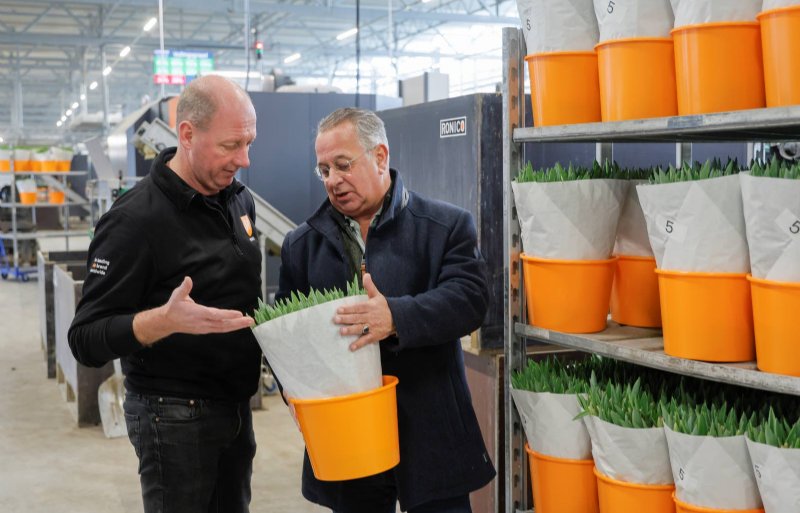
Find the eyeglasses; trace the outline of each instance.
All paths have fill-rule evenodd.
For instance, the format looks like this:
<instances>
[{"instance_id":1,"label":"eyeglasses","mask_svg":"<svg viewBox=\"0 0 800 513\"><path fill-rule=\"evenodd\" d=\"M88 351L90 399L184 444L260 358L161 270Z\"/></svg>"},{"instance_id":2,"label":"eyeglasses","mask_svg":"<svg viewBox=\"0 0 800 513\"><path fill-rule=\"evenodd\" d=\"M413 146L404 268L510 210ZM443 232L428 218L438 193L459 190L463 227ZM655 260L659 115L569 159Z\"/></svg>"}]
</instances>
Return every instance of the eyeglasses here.
<instances>
[{"instance_id":1,"label":"eyeglasses","mask_svg":"<svg viewBox=\"0 0 800 513\"><path fill-rule=\"evenodd\" d=\"M352 164L357 160L375 148L374 146L366 150L363 153L352 159L339 158L334 161L332 166L327 165L325 164L317 165L314 169L316 175L323 181L328 180L331 174L332 167L336 170L340 175L349 175L352 170Z\"/></svg>"}]
</instances>

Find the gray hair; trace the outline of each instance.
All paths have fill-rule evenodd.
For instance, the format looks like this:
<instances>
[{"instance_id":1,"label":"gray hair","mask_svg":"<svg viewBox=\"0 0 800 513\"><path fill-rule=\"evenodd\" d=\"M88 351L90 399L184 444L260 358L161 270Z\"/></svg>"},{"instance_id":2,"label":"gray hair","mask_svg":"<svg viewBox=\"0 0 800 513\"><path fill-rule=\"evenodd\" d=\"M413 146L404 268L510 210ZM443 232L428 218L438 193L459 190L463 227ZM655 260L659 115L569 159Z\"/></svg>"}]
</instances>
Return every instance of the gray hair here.
<instances>
[{"instance_id":1,"label":"gray hair","mask_svg":"<svg viewBox=\"0 0 800 513\"><path fill-rule=\"evenodd\" d=\"M232 88L249 100L249 97L241 86L225 78L213 75L207 75L191 81L182 92L179 98L176 115L176 126L186 120L199 129L203 130L207 128L218 108L220 101L219 92L226 87Z\"/></svg>"},{"instance_id":2,"label":"gray hair","mask_svg":"<svg viewBox=\"0 0 800 513\"><path fill-rule=\"evenodd\" d=\"M333 112L321 120L318 125L317 133L318 135L335 127L345 122L351 122L355 128L360 143L366 151L380 144L386 145L387 150L389 146L384 124L382 120L373 112L369 110L347 107L338 109Z\"/></svg>"}]
</instances>

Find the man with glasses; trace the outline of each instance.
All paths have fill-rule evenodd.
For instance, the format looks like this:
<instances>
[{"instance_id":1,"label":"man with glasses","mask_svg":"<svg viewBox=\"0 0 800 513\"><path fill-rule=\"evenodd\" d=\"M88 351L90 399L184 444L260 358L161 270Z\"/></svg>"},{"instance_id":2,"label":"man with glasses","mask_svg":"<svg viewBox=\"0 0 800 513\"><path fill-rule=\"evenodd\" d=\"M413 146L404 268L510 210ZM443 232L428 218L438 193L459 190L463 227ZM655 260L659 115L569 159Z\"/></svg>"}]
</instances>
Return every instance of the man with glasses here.
<instances>
[{"instance_id":1,"label":"man with glasses","mask_svg":"<svg viewBox=\"0 0 800 513\"><path fill-rule=\"evenodd\" d=\"M339 513L394 513L398 499L402 510L414 513L470 513L469 493L487 484L496 473L486 452L467 387L459 338L479 328L489 305L485 266L477 246L476 228L469 213L452 205L427 199L404 188L399 172L389 167L389 148L382 119L370 111L348 108L336 110L320 122L315 147L318 164L315 169L329 197L307 221L287 236L283 244L278 299L288 297L291 292L337 287L341 289L357 274L368 294L368 301L339 309L333 321L341 326L341 334L355 337L349 348L354 351L374 342L380 345L383 374L399 377L397 392L401 463L392 470L373 476L349 481L321 482L314 477L307 454L304 461L302 495Z\"/></svg>"}]
</instances>

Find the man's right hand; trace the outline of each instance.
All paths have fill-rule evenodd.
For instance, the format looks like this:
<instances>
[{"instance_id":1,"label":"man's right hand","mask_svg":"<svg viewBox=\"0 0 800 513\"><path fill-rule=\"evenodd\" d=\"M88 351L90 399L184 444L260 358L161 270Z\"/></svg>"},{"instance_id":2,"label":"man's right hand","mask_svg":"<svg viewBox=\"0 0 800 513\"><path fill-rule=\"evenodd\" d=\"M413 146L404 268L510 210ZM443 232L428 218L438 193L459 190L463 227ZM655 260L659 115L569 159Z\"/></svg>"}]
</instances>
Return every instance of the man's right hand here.
<instances>
[{"instance_id":1,"label":"man's right hand","mask_svg":"<svg viewBox=\"0 0 800 513\"><path fill-rule=\"evenodd\" d=\"M219 333L225 333L251 327L254 322L252 318L237 311L202 306L195 303L189 295L192 288L192 279L186 276L183 281L172 293L167 303L162 306L136 314L133 320L133 328L134 334L139 342L146 346L150 345L174 333L198 334Z\"/></svg>"}]
</instances>

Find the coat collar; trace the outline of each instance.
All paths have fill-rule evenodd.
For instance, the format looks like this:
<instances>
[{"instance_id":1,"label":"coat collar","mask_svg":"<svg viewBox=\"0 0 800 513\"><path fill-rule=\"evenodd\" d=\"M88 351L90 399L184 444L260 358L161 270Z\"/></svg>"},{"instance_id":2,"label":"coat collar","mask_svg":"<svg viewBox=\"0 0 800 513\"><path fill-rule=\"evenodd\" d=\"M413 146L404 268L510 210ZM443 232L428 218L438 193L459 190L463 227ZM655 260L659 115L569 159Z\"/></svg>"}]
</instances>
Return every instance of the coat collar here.
<instances>
[{"instance_id":1,"label":"coat collar","mask_svg":"<svg viewBox=\"0 0 800 513\"><path fill-rule=\"evenodd\" d=\"M150 175L153 181L166 196L177 206L179 210L185 211L195 197L203 195L191 187L172 170L167 166L167 162L173 158L178 148L172 147L164 150L157 156L152 165ZM239 194L245 187L242 183L234 179L231 185L220 192L220 199L223 204L227 203L227 198L235 194Z\"/></svg>"},{"instance_id":2,"label":"coat collar","mask_svg":"<svg viewBox=\"0 0 800 513\"><path fill-rule=\"evenodd\" d=\"M392 188L391 195L384 200L383 211L377 224L376 229L381 229L381 227L390 222L406 207L409 199L409 192L405 188L398 172L394 169L390 169L390 175L392 182ZM310 226L324 234L330 234L334 235L338 232L339 226L334 216L337 215L342 216L333 207L329 199L326 199L318 209L307 221Z\"/></svg>"}]
</instances>

